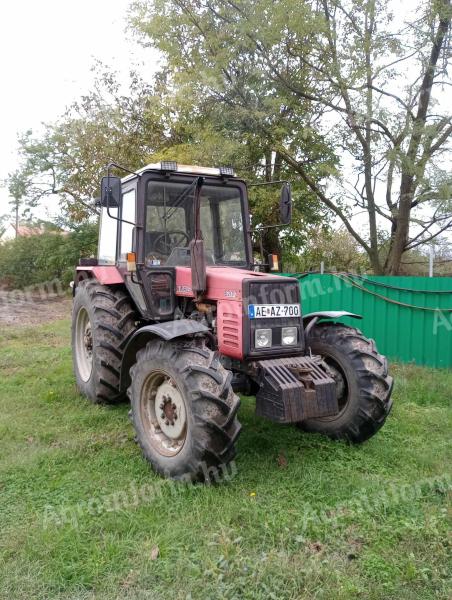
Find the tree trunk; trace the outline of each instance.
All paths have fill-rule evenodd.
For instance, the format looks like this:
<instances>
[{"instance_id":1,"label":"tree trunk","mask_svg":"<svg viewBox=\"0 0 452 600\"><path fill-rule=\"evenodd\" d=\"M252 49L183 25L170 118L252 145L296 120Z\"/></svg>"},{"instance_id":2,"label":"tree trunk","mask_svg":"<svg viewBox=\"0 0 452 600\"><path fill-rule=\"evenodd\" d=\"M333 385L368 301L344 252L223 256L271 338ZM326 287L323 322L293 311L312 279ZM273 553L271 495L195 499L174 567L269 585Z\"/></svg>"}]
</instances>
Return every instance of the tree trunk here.
<instances>
[{"instance_id":1,"label":"tree trunk","mask_svg":"<svg viewBox=\"0 0 452 600\"><path fill-rule=\"evenodd\" d=\"M384 270L380 261L379 252L378 254L378 249L371 249L368 253L369 258L372 269L374 274L377 275L382 275L384 274Z\"/></svg>"},{"instance_id":2,"label":"tree trunk","mask_svg":"<svg viewBox=\"0 0 452 600\"><path fill-rule=\"evenodd\" d=\"M269 256L272 254L278 254L280 265L281 268L282 254L282 250L279 238L275 230L276 229L268 229L263 231L260 239L256 237L252 247L253 253L262 254L262 259L265 264L269 265ZM262 243L262 249L261 246L261 241Z\"/></svg>"},{"instance_id":3,"label":"tree trunk","mask_svg":"<svg viewBox=\"0 0 452 600\"><path fill-rule=\"evenodd\" d=\"M400 270L402 257L408 242L410 223L411 205L414 193L412 179L408 173L402 173L400 193L399 208L396 220L392 228L389 254L385 264L385 273L392 275L398 275Z\"/></svg>"},{"instance_id":4,"label":"tree trunk","mask_svg":"<svg viewBox=\"0 0 452 600\"><path fill-rule=\"evenodd\" d=\"M437 63L450 23L451 18L447 9L450 5L450 0L443 0L442 4L445 11L439 22L435 35L428 64L420 88L417 114L414 120L412 132L408 149L403 161L404 166L402 170L400 187L398 211L391 237L390 248L384 271L392 275L397 275L400 270L402 256L407 246L409 238L410 220L412 206L417 184L415 179L418 153L425 131L426 119L431 97L432 87Z\"/></svg>"},{"instance_id":5,"label":"tree trunk","mask_svg":"<svg viewBox=\"0 0 452 600\"><path fill-rule=\"evenodd\" d=\"M15 209L15 238L19 237L18 236L19 220L19 202L20 201L16 200Z\"/></svg>"},{"instance_id":6,"label":"tree trunk","mask_svg":"<svg viewBox=\"0 0 452 600\"><path fill-rule=\"evenodd\" d=\"M376 207L373 187L372 152L372 135L371 131L372 127L373 109L373 95L372 90L373 78L371 57L372 49L372 37L375 24L375 2L371 1L368 5L365 20L365 41L366 83L366 110L365 133L365 143L363 144L364 162L365 190L365 197L367 201L367 207L369 222L369 232L370 246L369 257L374 271L377 275L381 270L378 254L378 239L376 215Z\"/></svg>"}]
</instances>

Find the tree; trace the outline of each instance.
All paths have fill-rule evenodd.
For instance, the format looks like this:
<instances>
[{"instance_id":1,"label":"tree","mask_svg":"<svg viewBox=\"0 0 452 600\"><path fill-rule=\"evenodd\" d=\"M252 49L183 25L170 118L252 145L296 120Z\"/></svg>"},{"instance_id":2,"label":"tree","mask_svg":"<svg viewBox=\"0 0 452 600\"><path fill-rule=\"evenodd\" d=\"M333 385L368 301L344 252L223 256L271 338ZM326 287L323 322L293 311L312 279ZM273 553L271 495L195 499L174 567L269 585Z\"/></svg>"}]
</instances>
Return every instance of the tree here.
<instances>
[{"instance_id":1,"label":"tree","mask_svg":"<svg viewBox=\"0 0 452 600\"><path fill-rule=\"evenodd\" d=\"M450 180L440 162L449 148L452 120L451 115L437 104L437 91L440 84L447 85L451 12L450 0L420 1L409 20L401 25L392 16L389 0L306 0L294 3L290 0L156 0L136 3L131 25L163 53L174 94L192 105L195 113L209 104L231 120L242 134L249 130L266 142L267 155L273 155L294 173L330 212L336 216L368 255L375 273L398 273L404 252L434 238L452 226L452 213L450 209ZM390 229L389 250L382 262L380 249L381 231ZM367 227L358 228L352 218L357 209L366 213ZM414 72L410 84L405 84L406 70Z\"/></svg>"},{"instance_id":2,"label":"tree","mask_svg":"<svg viewBox=\"0 0 452 600\"><path fill-rule=\"evenodd\" d=\"M10 203L14 212L16 237L17 237L21 213L20 212L21 207L24 203L27 190L27 178L25 173L19 170L17 170L11 174L9 174L7 183L8 191L12 199Z\"/></svg>"},{"instance_id":3,"label":"tree","mask_svg":"<svg viewBox=\"0 0 452 600\"><path fill-rule=\"evenodd\" d=\"M360 272L367 271L369 267L369 263L367 255L358 244L353 236L344 228L337 230L332 230L328 228L318 227L308 241L303 253L293 265L292 271L300 271L319 270L321 264L323 261L325 270L329 271L334 270L348 272Z\"/></svg>"},{"instance_id":4,"label":"tree","mask_svg":"<svg viewBox=\"0 0 452 600\"><path fill-rule=\"evenodd\" d=\"M0 241L6 230L7 223L9 219L9 215L5 214L0 216Z\"/></svg>"},{"instance_id":5,"label":"tree","mask_svg":"<svg viewBox=\"0 0 452 600\"><path fill-rule=\"evenodd\" d=\"M132 169L141 167L151 153L178 138L173 137L155 87L144 83L135 73L131 73L127 96L123 93L114 73L104 71L99 73L94 89L80 100L73 103L57 122L46 125L43 134L36 137L30 130L20 137L20 152L22 159L22 166L18 175L26 191L28 206L37 206L45 196L56 195L64 214L69 222L80 222L97 212L94 199L99 193L99 182L107 164L113 161ZM16 174L8 183L14 185Z\"/></svg>"}]
</instances>

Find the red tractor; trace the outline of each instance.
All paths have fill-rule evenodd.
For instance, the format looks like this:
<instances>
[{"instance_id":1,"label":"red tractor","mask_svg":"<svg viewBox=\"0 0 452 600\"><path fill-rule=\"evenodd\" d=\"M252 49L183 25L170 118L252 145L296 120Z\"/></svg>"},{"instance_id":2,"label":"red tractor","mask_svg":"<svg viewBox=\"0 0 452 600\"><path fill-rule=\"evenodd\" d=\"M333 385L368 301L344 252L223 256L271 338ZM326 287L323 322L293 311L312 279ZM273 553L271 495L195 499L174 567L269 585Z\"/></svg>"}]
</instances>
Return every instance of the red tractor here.
<instances>
[{"instance_id":1,"label":"red tractor","mask_svg":"<svg viewBox=\"0 0 452 600\"><path fill-rule=\"evenodd\" d=\"M259 271L253 261L247 187L229 168L199 168L167 162L148 166L121 179L110 174L102 179L99 247L97 259L82 259L75 272L73 309L72 344L75 375L79 390L95 403L116 402L128 394L131 402L131 420L144 455L156 471L174 479L205 480L232 461L241 427L237 417L240 401L237 393L256 396L256 413L279 423L294 423L303 430L360 443L374 435L382 426L391 408L392 379L388 374L386 359L377 352L374 342L364 337L359 330L333 321L343 316L358 317L348 312L321 312L302 315L298 280ZM280 205L281 224L290 223L291 201L289 184L283 182Z\"/></svg>"}]
</instances>

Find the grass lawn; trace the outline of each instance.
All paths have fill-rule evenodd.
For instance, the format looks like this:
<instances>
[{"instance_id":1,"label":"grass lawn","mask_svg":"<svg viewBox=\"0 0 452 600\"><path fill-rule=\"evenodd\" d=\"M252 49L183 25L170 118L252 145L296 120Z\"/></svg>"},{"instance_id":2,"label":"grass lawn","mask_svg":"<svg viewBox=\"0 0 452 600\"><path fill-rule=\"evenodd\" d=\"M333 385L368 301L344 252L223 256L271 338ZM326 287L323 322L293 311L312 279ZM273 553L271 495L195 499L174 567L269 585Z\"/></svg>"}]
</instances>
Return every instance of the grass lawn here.
<instances>
[{"instance_id":1,"label":"grass lawn","mask_svg":"<svg viewBox=\"0 0 452 600\"><path fill-rule=\"evenodd\" d=\"M395 365L391 371L396 379L393 411L381 432L363 446L353 447L256 418L252 398L244 398L239 415L243 428L231 481L217 486L187 486L162 480L149 469L134 441L126 405L112 408L93 406L77 394L72 373L67 320L32 328L3 330L0 340L0 599L112 599L116 598L177 599L391 599L445 599L450 597L450 496L452 372Z\"/></svg>"}]
</instances>

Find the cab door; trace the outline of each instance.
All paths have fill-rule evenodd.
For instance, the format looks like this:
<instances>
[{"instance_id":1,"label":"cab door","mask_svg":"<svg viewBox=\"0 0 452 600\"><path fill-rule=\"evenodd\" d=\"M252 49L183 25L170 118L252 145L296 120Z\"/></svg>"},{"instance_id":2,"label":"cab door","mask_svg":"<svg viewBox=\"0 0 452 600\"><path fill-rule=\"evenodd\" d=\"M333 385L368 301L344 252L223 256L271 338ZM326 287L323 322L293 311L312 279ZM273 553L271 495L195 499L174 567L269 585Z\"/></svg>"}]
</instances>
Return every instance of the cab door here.
<instances>
[{"instance_id":1,"label":"cab door","mask_svg":"<svg viewBox=\"0 0 452 600\"><path fill-rule=\"evenodd\" d=\"M143 287L136 274L132 272L128 272L126 267L127 263L127 254L132 252L137 254L137 182L135 181L123 187L122 196L118 242L117 250L119 267L123 273L127 289L135 302L140 312L145 318L149 318L149 311L143 291Z\"/></svg>"}]
</instances>

